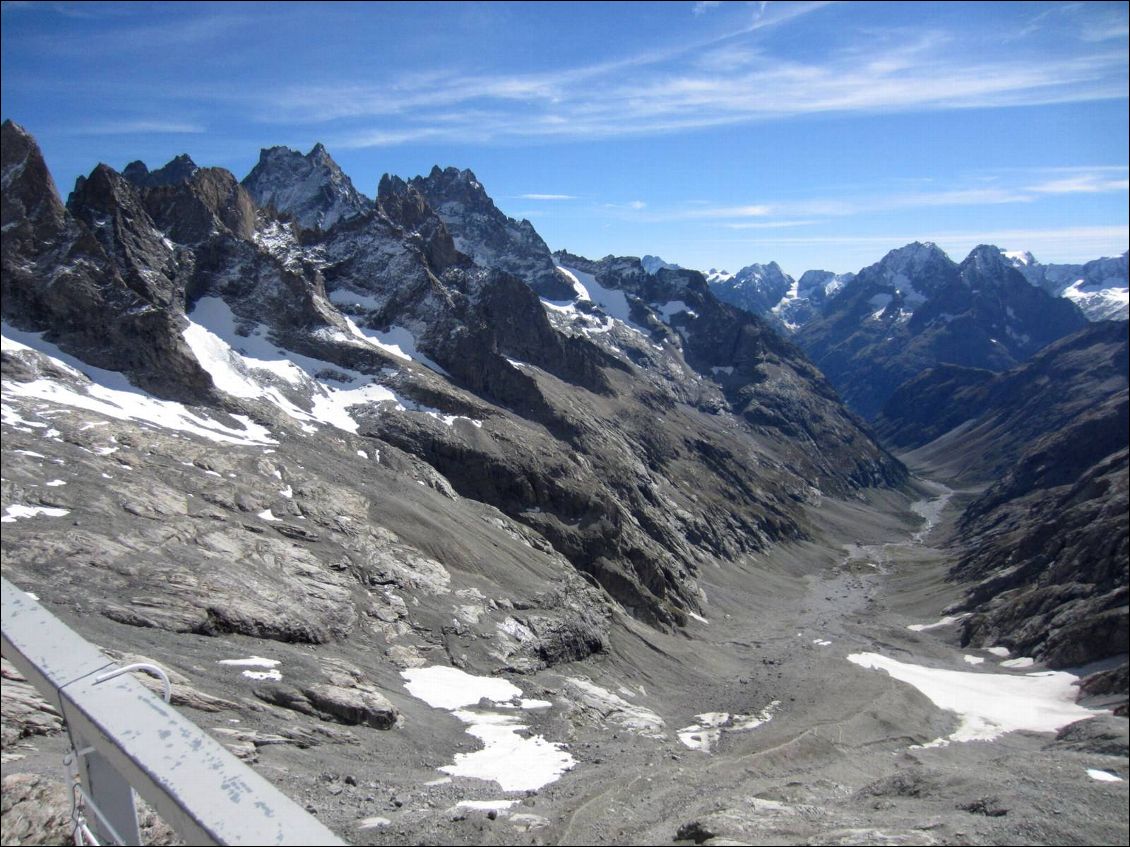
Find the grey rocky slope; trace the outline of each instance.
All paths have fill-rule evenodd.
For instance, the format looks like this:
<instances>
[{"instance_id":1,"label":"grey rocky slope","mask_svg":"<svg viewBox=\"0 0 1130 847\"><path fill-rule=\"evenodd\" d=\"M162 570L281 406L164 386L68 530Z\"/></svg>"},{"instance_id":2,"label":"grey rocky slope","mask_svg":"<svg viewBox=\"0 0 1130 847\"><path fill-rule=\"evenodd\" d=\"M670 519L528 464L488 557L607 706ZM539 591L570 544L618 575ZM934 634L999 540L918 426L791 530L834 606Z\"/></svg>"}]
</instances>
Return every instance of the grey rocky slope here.
<instances>
[{"instance_id":1,"label":"grey rocky slope","mask_svg":"<svg viewBox=\"0 0 1130 847\"><path fill-rule=\"evenodd\" d=\"M883 260L864 269L827 303L821 316L803 327L795 339L822 370L853 410L869 419L877 414L896 388L928 367L947 364L1001 371L1019 364L1047 344L1086 326L1086 320L1074 304L1030 285L996 247L981 245L958 266L935 245L916 243L890 252Z\"/></svg>"},{"instance_id":2,"label":"grey rocky slope","mask_svg":"<svg viewBox=\"0 0 1130 847\"><path fill-rule=\"evenodd\" d=\"M475 264L419 191L392 185L374 209L316 232L258 207L230 173L202 167L172 184L139 185L99 167L62 206L29 136L4 125L4 573L120 661L144 655L174 670L174 703L353 842L671 841L692 821L742 839L915 838L922 815L934 815L943 840L962 840L972 819L981 840L1054 840L1073 831L1108 844L1125 828L1125 794L1097 793L1084 768L1126 769L1091 738L1024 735L998 745L906 751L952 730L956 720L908 686L846 661L845 653L886 644L936 663L962 662L949 646L913 635L887 603L876 567L843 552L841 541L895 551L912 526L902 468L879 449L791 345L773 340L765 325L706 297L695 274L637 282L634 259L585 264L609 284L546 303L507 271ZM489 707L477 700L452 714L410 688L411 671L457 669L516 687ZM908 754L922 761L929 783L901 809L859 809L856 791L904 769ZM535 766L476 771L497 737L555 763L549 783L511 785ZM57 766L65 740L28 734L3 750L26 773ZM955 805L974 805L992 790L1013 810L1013 820L972 817ZM1044 777L1080 816L1044 808ZM5 788L5 839L16 827ZM724 725L691 730L703 714ZM904 614L935 614L938 600Z\"/></svg>"},{"instance_id":3,"label":"grey rocky slope","mask_svg":"<svg viewBox=\"0 0 1130 847\"><path fill-rule=\"evenodd\" d=\"M1122 664L1088 683L1090 691L1120 691L1125 713L1128 615L1128 509L1128 342L1125 322L1099 322L1046 348L1022 366L1002 374L950 367L932 369L899 388L876 423L890 444L916 450L911 455L965 482L992 483L967 506L959 524L958 558L950 577L964 587L965 597L953 610L969 613L963 623L963 642L977 644L997 643L1057 667L1074 667L1109 658Z\"/></svg>"}]
</instances>

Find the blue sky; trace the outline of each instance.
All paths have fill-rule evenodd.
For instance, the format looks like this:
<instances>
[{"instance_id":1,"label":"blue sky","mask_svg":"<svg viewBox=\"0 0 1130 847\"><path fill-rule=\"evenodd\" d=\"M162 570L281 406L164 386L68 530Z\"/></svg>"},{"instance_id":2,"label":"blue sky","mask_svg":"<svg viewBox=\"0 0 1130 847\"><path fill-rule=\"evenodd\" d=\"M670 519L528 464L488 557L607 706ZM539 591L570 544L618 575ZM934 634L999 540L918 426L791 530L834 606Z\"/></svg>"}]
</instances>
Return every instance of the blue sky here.
<instances>
[{"instance_id":1,"label":"blue sky","mask_svg":"<svg viewBox=\"0 0 1130 847\"><path fill-rule=\"evenodd\" d=\"M186 151L201 165L223 165L242 179L265 146L284 144L305 151L322 140L362 192L372 195L384 171L410 178L436 164L472 168L505 213L530 219L550 245L593 256L653 253L686 266L707 269L775 260L795 275L809 268L854 271L910 240L934 240L958 260L981 241L1034 252L1042 261L1084 261L1128 249L1128 5L1124 3L725 3L191 4L7 2L3 3L2 110L37 136L63 194L100 160L118 168L139 157L153 168Z\"/></svg>"}]
</instances>

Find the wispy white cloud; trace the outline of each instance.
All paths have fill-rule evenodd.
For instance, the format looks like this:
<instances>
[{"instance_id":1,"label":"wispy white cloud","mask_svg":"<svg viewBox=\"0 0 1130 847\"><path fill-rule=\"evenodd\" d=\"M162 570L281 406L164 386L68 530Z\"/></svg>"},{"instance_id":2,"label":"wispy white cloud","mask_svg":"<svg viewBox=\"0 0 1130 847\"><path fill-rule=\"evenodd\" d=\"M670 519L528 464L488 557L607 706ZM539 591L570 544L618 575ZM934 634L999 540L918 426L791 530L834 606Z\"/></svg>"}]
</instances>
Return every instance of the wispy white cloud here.
<instances>
[{"instance_id":1,"label":"wispy white cloud","mask_svg":"<svg viewBox=\"0 0 1130 847\"><path fill-rule=\"evenodd\" d=\"M895 192L847 197L819 197L800 200L774 200L745 204L717 204L689 201L673 208L653 209L647 212L647 219L652 222L693 221L716 221L728 229L773 229L812 224L820 218L835 218L898 211L947 207L979 207L998 205L1035 203L1046 195L1087 194L1130 191L1125 167L1066 168L1042 169L1052 177L1034 184L1017 187L998 185L982 185L933 191ZM985 181L998 180L999 176L985 177Z\"/></svg>"},{"instance_id":2,"label":"wispy white cloud","mask_svg":"<svg viewBox=\"0 0 1130 847\"><path fill-rule=\"evenodd\" d=\"M695 204L689 208L673 214L686 219L715 219L761 217L767 216L773 213L774 207L769 205L761 204L714 206L703 206L699 204Z\"/></svg>"},{"instance_id":3,"label":"wispy white cloud","mask_svg":"<svg viewBox=\"0 0 1130 847\"><path fill-rule=\"evenodd\" d=\"M121 15L121 10L102 4L55 2L42 2L38 0L4 0L0 5L0 10L5 13L14 12L24 13L29 12L52 13L66 18L87 19L111 17Z\"/></svg>"},{"instance_id":4,"label":"wispy white cloud","mask_svg":"<svg viewBox=\"0 0 1130 847\"><path fill-rule=\"evenodd\" d=\"M539 201L564 201L577 199L574 195L560 194L527 193L527 194L518 195L519 199Z\"/></svg>"},{"instance_id":5,"label":"wispy white cloud","mask_svg":"<svg viewBox=\"0 0 1130 847\"><path fill-rule=\"evenodd\" d=\"M647 202L637 199L626 202L616 203L609 202L602 204L603 208L611 210L628 211L636 212L641 211L647 207Z\"/></svg>"},{"instance_id":6,"label":"wispy white cloud","mask_svg":"<svg viewBox=\"0 0 1130 847\"><path fill-rule=\"evenodd\" d=\"M820 221L809 219L811 220L792 220L770 221L750 222L728 223L722 224L725 228L733 230L754 230L790 228L808 226L818 223Z\"/></svg>"},{"instance_id":7,"label":"wispy white cloud","mask_svg":"<svg viewBox=\"0 0 1130 847\"><path fill-rule=\"evenodd\" d=\"M1022 51L971 51L958 36L941 30L875 31L848 47L804 57L773 55L755 30L813 11L819 3L768 8L744 30L676 48L662 48L550 72L499 74L466 73L453 69L403 76L377 84L327 84L292 86L273 95L261 118L311 123L348 121L352 127L342 131L336 146L356 148L393 145L422 140L495 142L511 139L591 139L654 134L818 114L867 114L1070 103L1127 97L1127 52L1122 45L1047 55L1036 61ZM380 129L356 128L371 118L381 118Z\"/></svg>"},{"instance_id":8,"label":"wispy white cloud","mask_svg":"<svg viewBox=\"0 0 1130 847\"><path fill-rule=\"evenodd\" d=\"M207 127L196 123L161 120L124 120L75 126L69 131L74 135L115 135L164 134L201 134L207 131Z\"/></svg>"},{"instance_id":9,"label":"wispy white cloud","mask_svg":"<svg viewBox=\"0 0 1130 847\"><path fill-rule=\"evenodd\" d=\"M1028 187L1029 191L1044 194L1091 194L1130 190L1130 180L1124 176L1119 177L1099 172L1086 172L1038 183Z\"/></svg>"},{"instance_id":10,"label":"wispy white cloud","mask_svg":"<svg viewBox=\"0 0 1130 847\"><path fill-rule=\"evenodd\" d=\"M801 200L786 200L738 205L717 205L689 202L674 208L651 210L645 215L650 222L697 221L716 221L729 229L773 229L814 223L813 218L830 218L895 211L953 206L978 206L1034 202L1038 197L1032 193L1001 187L954 188L932 192L894 193L846 198L812 198ZM623 209L623 205L607 204L606 208ZM748 222L752 219L773 219Z\"/></svg>"}]
</instances>

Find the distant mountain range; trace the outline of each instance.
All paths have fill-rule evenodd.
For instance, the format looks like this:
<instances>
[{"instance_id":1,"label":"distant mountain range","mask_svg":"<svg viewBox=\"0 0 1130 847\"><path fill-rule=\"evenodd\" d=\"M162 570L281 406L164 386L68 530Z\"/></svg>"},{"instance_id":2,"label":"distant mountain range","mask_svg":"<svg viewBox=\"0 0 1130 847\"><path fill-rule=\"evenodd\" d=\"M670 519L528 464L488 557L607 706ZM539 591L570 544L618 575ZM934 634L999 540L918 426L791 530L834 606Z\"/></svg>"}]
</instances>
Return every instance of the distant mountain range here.
<instances>
[{"instance_id":1,"label":"distant mountain range","mask_svg":"<svg viewBox=\"0 0 1130 847\"><path fill-rule=\"evenodd\" d=\"M807 271L796 281L774 262L766 264L752 264L735 273L711 269L706 276L711 288L719 299L766 317L777 317L787 330L796 331L822 313L825 303L855 277L855 273L835 274L825 271ZM1130 320L1130 276L1127 253L1119 257L1098 259L1084 264L1041 264L1028 252L1001 251L1005 261L1020 272L1028 282L1056 297L1063 297L1075 303L1089 320ZM656 267L667 264L657 257L650 257Z\"/></svg>"},{"instance_id":2,"label":"distant mountain range","mask_svg":"<svg viewBox=\"0 0 1130 847\"><path fill-rule=\"evenodd\" d=\"M809 270L796 281L775 263L750 265L735 274L713 271L706 276L712 291L721 299L761 316L790 336L813 358L856 412L873 418L897 386L929 366L951 364L1001 371L1025 360L1041 347L1082 327L1086 321L1125 320L1129 317L1127 255L1078 265L1042 265L1029 254L1007 253L989 245L978 246L959 266L934 244L913 244L891 251L883 260L852 275Z\"/></svg>"}]
</instances>

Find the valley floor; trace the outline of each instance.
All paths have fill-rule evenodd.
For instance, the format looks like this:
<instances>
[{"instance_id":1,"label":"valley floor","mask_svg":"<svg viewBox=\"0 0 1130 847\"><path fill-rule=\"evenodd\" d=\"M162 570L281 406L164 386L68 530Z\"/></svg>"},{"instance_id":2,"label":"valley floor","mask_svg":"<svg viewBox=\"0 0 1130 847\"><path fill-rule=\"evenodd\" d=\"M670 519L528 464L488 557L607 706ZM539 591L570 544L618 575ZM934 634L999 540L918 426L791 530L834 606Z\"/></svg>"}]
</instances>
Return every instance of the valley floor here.
<instances>
[{"instance_id":1,"label":"valley floor","mask_svg":"<svg viewBox=\"0 0 1130 847\"><path fill-rule=\"evenodd\" d=\"M352 843L576 844L727 843L774 844L1122 844L1128 841L1126 720L1100 715L1069 737L1022 729L991 740L937 741L988 733L994 720L1038 727L1052 708L1066 724L1086 713L1063 698L1065 679L988 652L959 647L954 625L935 626L957 594L943 579L948 564L939 548L968 493L918 479L916 496L879 491L868 503L825 500L811 511L818 542L775 548L771 555L700 574L710 613L683 633L667 636L620 615L610 650L604 656L511 678L525 696L552 704L522 711L528 732L562 744L576 763L558 779L536 790L502 791L497 783L439 771L482 747L456 716L403 692L387 691L405 718L394 731L367 733L361 743L336 743L332 735L305 750L291 744L259 745L255 767ZM101 618L87 618L82 631L107 646L127 632L134 651L158 656L193 651L180 670L202 669L234 654L274 657L293 675L309 662L309 648L230 636L223 640L124 627ZM61 736L6 747L4 772L61 773ZM203 726L251 736L276 730L277 712L264 706L237 714L186 712ZM963 692L964 721L930 701L943 696L929 686L941 678L948 693ZM15 843L16 822L5 797L5 843ZM213 679L209 693L239 699L238 686L217 690ZM538 762L512 760L503 766L519 773ZM894 679L886 670L914 679L919 687Z\"/></svg>"}]
</instances>

